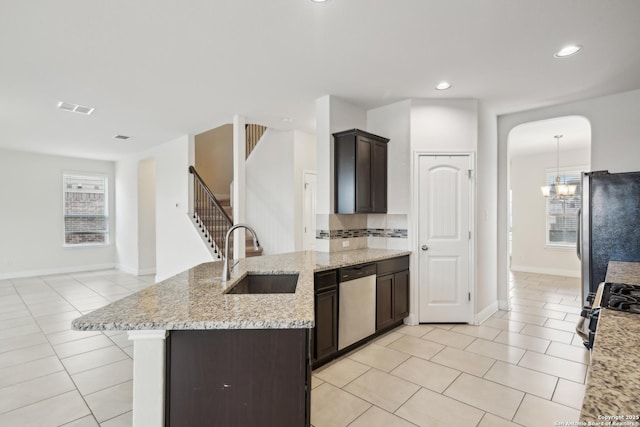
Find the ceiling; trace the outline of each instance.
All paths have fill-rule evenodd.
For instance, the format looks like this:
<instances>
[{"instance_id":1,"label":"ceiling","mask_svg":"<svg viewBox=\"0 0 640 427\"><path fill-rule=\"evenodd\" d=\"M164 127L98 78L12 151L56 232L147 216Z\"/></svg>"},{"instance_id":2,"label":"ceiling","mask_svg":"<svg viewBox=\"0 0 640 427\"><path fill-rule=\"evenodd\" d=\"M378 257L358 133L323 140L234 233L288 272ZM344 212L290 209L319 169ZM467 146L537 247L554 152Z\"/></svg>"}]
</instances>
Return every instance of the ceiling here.
<instances>
[{"instance_id":1,"label":"ceiling","mask_svg":"<svg viewBox=\"0 0 640 427\"><path fill-rule=\"evenodd\" d=\"M120 0L100 1L0 0L0 147L91 158L113 159L157 145L185 134L197 134L231 121L234 114L244 115L248 121L283 129L292 128L313 132L315 127L315 99L329 93L367 109L409 98L474 98L496 113L501 114L640 88L640 1L634 0L330 0L323 4L305 0ZM96 108L92 115L84 116L55 109L59 100ZM556 60L552 54L568 43L582 44L584 50L572 57ZM435 91L434 86L444 78L454 85L448 91ZM112 139L117 133L132 136L128 142Z\"/></svg>"}]
</instances>

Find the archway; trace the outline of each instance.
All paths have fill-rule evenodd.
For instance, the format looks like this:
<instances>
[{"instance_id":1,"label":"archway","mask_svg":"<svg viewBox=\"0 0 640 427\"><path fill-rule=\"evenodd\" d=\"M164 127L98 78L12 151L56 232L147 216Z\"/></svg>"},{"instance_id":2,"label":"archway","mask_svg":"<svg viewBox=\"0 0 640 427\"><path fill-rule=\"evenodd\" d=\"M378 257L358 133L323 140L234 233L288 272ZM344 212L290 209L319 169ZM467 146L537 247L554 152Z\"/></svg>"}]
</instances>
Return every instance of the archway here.
<instances>
[{"instance_id":1,"label":"archway","mask_svg":"<svg viewBox=\"0 0 640 427\"><path fill-rule=\"evenodd\" d=\"M507 272L514 271L576 277L580 276L580 264L575 251L575 230L577 226L577 211L579 207L580 172L590 170L591 127L588 120L581 116L565 116L519 124L510 130L507 137L507 193L506 202ZM562 198L543 197L540 187L554 182L556 175L577 185L578 192L574 197ZM508 280L506 289L502 290L508 299ZM559 139L554 139L559 135L563 136Z\"/></svg>"}]
</instances>

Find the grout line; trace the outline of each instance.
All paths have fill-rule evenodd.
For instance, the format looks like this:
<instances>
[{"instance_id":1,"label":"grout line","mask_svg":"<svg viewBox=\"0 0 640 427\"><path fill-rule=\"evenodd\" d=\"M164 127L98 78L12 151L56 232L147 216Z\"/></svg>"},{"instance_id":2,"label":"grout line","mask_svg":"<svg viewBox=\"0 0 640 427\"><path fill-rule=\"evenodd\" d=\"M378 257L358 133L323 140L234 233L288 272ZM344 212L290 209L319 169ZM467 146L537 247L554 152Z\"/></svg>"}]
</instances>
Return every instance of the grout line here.
<instances>
[{"instance_id":1,"label":"grout line","mask_svg":"<svg viewBox=\"0 0 640 427\"><path fill-rule=\"evenodd\" d=\"M83 393L79 389L77 384L72 375L67 369L62 360L63 359L57 352L54 345L50 341L48 334L45 333L40 325L36 320L36 317L26 303L24 299L12 282L11 283L14 289L31 315L31 317L36 323L41 332L44 336L47 342L51 347L55 355L47 357L56 357L62 368L61 370L55 372L65 372L74 386L74 389L82 399L86 406L86 407L90 414L97 423L95 416ZM57 344L60 345L94 337L102 335L106 337L117 348L124 353L127 358L114 362L109 363L98 367L78 372L74 375L117 363L132 358L109 337L102 333L99 335L92 335L88 337ZM39 276L37 277L48 287L67 303L74 307L74 311L82 312L76 306L72 304L61 294L47 282ZM112 387L120 385L128 381L133 381L130 379L92 392L87 394L88 395L102 391ZM65 357L64 359L108 347L109 346L105 346ZM38 316L39 317L67 313L67 311L63 312L57 313L50 313ZM89 289L86 285L79 281L79 285ZM42 400L46 400L61 395L59 394ZM63 332L69 330L74 331L71 328L66 330L56 332ZM87 415L77 418L80 419ZM69 321L70 326L71 321Z\"/></svg>"},{"instance_id":2,"label":"grout line","mask_svg":"<svg viewBox=\"0 0 640 427\"><path fill-rule=\"evenodd\" d=\"M115 419L121 416L130 412L132 412L132 410L129 410L105 420L100 423L97 424L101 427L103 423L106 423ZM92 415L93 417L93 412ZM95 420L95 415L94 418ZM96 421L97 423L97 418ZM62 425L61 427L63 427Z\"/></svg>"},{"instance_id":3,"label":"grout line","mask_svg":"<svg viewBox=\"0 0 640 427\"><path fill-rule=\"evenodd\" d=\"M74 388L70 390L63 391L59 393L36 401L30 402L20 406L15 407L7 411L0 412L0 416L23 408L32 405L42 402L61 395L74 391L78 391L73 383ZM8 387L14 386L20 384L33 380L38 379L57 374L65 370L60 370L55 372L25 381L7 386Z\"/></svg>"}]
</instances>

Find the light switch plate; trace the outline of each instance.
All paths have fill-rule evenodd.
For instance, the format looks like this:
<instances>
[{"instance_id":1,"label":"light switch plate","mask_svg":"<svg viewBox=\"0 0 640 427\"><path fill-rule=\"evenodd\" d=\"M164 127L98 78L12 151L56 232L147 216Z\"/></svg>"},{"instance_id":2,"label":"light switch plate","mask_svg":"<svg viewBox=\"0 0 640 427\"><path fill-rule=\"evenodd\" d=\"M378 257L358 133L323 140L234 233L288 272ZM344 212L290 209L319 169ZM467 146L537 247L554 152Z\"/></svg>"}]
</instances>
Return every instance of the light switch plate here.
<instances>
[{"instance_id":1,"label":"light switch plate","mask_svg":"<svg viewBox=\"0 0 640 427\"><path fill-rule=\"evenodd\" d=\"M350 246L350 242L347 240L343 240L342 245L343 248L349 247Z\"/></svg>"}]
</instances>

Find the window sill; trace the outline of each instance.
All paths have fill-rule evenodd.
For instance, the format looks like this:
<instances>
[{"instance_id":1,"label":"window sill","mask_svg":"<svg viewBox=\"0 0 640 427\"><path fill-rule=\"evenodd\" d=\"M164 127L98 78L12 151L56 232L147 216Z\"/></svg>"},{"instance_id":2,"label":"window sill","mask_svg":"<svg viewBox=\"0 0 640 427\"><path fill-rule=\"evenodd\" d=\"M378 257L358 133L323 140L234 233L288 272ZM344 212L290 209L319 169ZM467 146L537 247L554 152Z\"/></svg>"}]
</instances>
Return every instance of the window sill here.
<instances>
[{"instance_id":1,"label":"window sill","mask_svg":"<svg viewBox=\"0 0 640 427\"><path fill-rule=\"evenodd\" d=\"M545 250L550 250L569 251L575 251L576 249L576 245L552 245L546 244L545 246Z\"/></svg>"},{"instance_id":2,"label":"window sill","mask_svg":"<svg viewBox=\"0 0 640 427\"><path fill-rule=\"evenodd\" d=\"M93 248L108 247L113 245L110 243L96 243L94 244L64 244L62 245L64 249L74 249L89 248Z\"/></svg>"}]
</instances>

